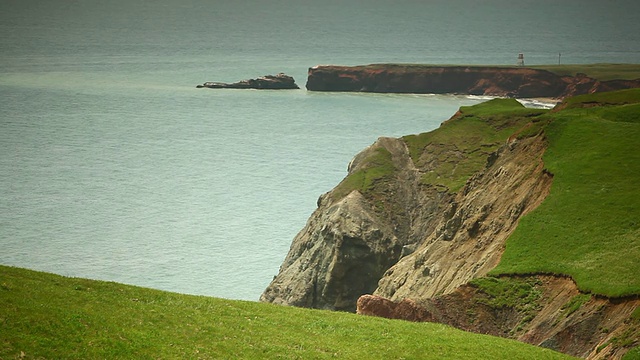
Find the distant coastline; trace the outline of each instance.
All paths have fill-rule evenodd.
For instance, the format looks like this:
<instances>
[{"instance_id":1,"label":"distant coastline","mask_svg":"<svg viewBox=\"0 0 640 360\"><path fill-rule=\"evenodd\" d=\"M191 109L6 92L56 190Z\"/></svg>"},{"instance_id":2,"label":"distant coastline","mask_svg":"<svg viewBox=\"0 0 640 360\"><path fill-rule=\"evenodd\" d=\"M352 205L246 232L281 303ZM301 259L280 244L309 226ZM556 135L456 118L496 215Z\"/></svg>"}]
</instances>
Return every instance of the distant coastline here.
<instances>
[{"instance_id":1,"label":"distant coastline","mask_svg":"<svg viewBox=\"0 0 640 360\"><path fill-rule=\"evenodd\" d=\"M406 64L373 64L357 66L320 65L309 68L306 88L310 91L344 91L390 93L411 93L458 94L496 96L518 98L537 98L558 99L583 94L640 87L640 65L613 64L531 67L432 65ZM615 74L623 74L616 78Z\"/></svg>"}]
</instances>

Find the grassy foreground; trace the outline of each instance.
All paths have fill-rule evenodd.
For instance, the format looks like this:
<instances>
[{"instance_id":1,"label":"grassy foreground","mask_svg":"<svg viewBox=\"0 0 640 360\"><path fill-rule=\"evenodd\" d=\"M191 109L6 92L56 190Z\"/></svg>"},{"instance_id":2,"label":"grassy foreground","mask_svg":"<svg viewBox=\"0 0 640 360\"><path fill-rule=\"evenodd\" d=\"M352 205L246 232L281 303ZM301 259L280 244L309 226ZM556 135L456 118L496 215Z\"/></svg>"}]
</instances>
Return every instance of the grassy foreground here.
<instances>
[{"instance_id":1,"label":"grassy foreground","mask_svg":"<svg viewBox=\"0 0 640 360\"><path fill-rule=\"evenodd\" d=\"M268 304L176 294L114 283L64 277L22 269L0 266L0 359L24 358L29 359L323 359L331 358L356 359L571 359L566 355L510 340L463 332L440 324L414 323L335 312L285 307Z\"/></svg>"},{"instance_id":2,"label":"grassy foreground","mask_svg":"<svg viewBox=\"0 0 640 360\"><path fill-rule=\"evenodd\" d=\"M492 274L548 273L569 275L575 280L581 290L611 297L640 295L640 198L637 183L640 176L640 88L615 92L578 96L565 101L565 109L547 114L548 125L543 129L549 144L543 159L546 167L554 176L553 184L549 195L537 209L521 219L517 228L508 240L501 262Z\"/></svg>"}]
</instances>

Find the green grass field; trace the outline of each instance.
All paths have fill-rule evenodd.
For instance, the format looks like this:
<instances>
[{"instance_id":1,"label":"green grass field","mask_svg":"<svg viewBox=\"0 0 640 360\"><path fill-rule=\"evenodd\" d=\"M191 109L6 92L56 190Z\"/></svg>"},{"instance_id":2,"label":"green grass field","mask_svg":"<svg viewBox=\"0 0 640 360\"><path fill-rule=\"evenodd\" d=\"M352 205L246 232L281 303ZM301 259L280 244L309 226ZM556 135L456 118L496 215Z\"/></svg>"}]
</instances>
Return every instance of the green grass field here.
<instances>
[{"instance_id":1,"label":"green grass field","mask_svg":"<svg viewBox=\"0 0 640 360\"><path fill-rule=\"evenodd\" d=\"M537 209L522 219L514 233L507 241L505 252L499 265L492 274L551 273L569 275L575 280L581 290L605 296L616 297L640 294L640 202L640 193L636 184L640 178L640 89L580 96L567 101L567 109L545 115L552 119L544 130L549 144L543 159L545 166L554 176L550 194ZM593 106L599 103L606 105Z\"/></svg>"},{"instance_id":2,"label":"green grass field","mask_svg":"<svg viewBox=\"0 0 640 360\"><path fill-rule=\"evenodd\" d=\"M634 80L640 78L640 64L625 64L601 63L599 64L572 64L550 65L535 65L526 67L535 69L546 70L561 76L569 75L574 76L579 73L587 74L588 76L602 81L615 80ZM429 64L373 64L369 65L364 65L359 67L373 69L390 69L396 72L400 72L415 71L416 69L434 67L457 67L461 66L478 67L491 67L512 68L516 65L455 65L447 64L443 65Z\"/></svg>"},{"instance_id":3,"label":"green grass field","mask_svg":"<svg viewBox=\"0 0 640 360\"><path fill-rule=\"evenodd\" d=\"M571 359L566 355L510 340L465 332L441 324L405 322L345 313L286 307L269 304L184 295L112 283L65 277L15 268L0 266L0 359L294 359Z\"/></svg>"}]
</instances>

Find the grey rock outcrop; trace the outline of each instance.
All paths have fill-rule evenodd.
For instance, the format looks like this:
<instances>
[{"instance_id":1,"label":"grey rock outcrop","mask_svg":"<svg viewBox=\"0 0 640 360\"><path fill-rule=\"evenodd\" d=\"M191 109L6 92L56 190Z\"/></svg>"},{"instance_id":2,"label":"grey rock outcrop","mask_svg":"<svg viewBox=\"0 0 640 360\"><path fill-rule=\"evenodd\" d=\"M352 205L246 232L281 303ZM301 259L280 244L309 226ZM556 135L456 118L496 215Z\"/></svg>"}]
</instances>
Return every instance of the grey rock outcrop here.
<instances>
[{"instance_id":1,"label":"grey rock outcrop","mask_svg":"<svg viewBox=\"0 0 640 360\"><path fill-rule=\"evenodd\" d=\"M353 190L344 196L338 194L341 189L341 184L330 192L321 196L318 202L318 208L311 216L306 225L295 238L278 274L261 296L260 300L280 304L316 308L349 311L355 311L358 297L374 291L384 273L404 255L410 252L422 238L421 233L435 228L429 225L434 214L439 212L438 201L449 196L431 189L420 190L418 173L412 162L405 144L401 139L380 138L377 142L357 155L349 165L349 175L368 169L370 159L382 150L389 153L396 170L393 174L393 181L378 180L377 185L386 196L377 200L367 191Z\"/></svg>"},{"instance_id":2,"label":"grey rock outcrop","mask_svg":"<svg viewBox=\"0 0 640 360\"><path fill-rule=\"evenodd\" d=\"M393 232L379 221L359 192L354 191L340 201L327 207L321 207L313 214L305 227L295 239L278 275L264 292L260 301L305 307L351 311L355 311L355 302L360 295L371 292L377 287L377 281L400 254L401 247Z\"/></svg>"},{"instance_id":3,"label":"grey rock outcrop","mask_svg":"<svg viewBox=\"0 0 640 360\"><path fill-rule=\"evenodd\" d=\"M435 230L435 215L445 210L440 205L452 196L433 188L420 187L420 173L414 166L405 143L401 139L381 138L371 146L355 156L349 166L349 175L366 169L370 160L381 149L389 153L395 168L392 181L378 181L379 191L385 194L384 198L375 198L367 191L354 190L342 197L337 194L341 189L340 185L330 192L321 196L318 202L318 208L311 216L303 230L296 236L278 274L261 296L260 301L280 304L334 310L355 311L357 298L364 294L372 293L378 286L378 282L389 268L402 257L412 252L423 239L423 233Z\"/></svg>"}]
</instances>

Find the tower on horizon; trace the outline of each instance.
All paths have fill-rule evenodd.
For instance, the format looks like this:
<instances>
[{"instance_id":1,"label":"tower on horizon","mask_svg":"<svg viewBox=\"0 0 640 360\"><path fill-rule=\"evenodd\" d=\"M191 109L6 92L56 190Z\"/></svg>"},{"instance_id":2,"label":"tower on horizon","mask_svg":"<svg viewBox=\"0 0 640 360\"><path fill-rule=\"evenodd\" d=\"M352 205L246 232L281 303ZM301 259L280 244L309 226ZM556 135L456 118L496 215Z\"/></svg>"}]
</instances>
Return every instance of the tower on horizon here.
<instances>
[{"instance_id":1,"label":"tower on horizon","mask_svg":"<svg viewBox=\"0 0 640 360\"><path fill-rule=\"evenodd\" d=\"M518 56L516 65L520 67L524 67L524 55L523 53L519 53Z\"/></svg>"}]
</instances>

